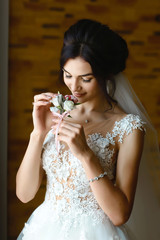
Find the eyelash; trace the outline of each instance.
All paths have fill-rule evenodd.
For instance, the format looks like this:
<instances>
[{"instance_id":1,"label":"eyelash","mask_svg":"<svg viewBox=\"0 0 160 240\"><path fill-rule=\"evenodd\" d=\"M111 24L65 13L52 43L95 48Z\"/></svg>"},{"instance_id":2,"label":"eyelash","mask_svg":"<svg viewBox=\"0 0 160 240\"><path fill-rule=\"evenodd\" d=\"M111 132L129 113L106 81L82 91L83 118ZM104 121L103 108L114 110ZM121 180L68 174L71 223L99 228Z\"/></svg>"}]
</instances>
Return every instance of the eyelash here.
<instances>
[{"instance_id":1,"label":"eyelash","mask_svg":"<svg viewBox=\"0 0 160 240\"><path fill-rule=\"evenodd\" d=\"M84 82L90 82L92 79L91 78L87 80L86 80L82 78Z\"/></svg>"},{"instance_id":2,"label":"eyelash","mask_svg":"<svg viewBox=\"0 0 160 240\"><path fill-rule=\"evenodd\" d=\"M67 75L64 76L67 78L71 78L71 76Z\"/></svg>"},{"instance_id":3,"label":"eyelash","mask_svg":"<svg viewBox=\"0 0 160 240\"><path fill-rule=\"evenodd\" d=\"M86 80L82 78L83 81L85 82L89 82L93 79L91 78L87 80ZM67 78L71 78L73 76L67 75L64 76Z\"/></svg>"}]
</instances>

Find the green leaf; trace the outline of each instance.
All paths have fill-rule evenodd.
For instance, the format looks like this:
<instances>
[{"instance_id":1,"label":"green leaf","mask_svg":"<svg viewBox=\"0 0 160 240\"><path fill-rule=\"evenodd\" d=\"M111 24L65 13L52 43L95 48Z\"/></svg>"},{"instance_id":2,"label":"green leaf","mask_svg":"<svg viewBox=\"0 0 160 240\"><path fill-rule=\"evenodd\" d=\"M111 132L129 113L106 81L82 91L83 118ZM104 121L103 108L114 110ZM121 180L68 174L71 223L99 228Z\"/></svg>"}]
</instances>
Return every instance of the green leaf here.
<instances>
[{"instance_id":1,"label":"green leaf","mask_svg":"<svg viewBox=\"0 0 160 240\"><path fill-rule=\"evenodd\" d=\"M62 110L64 109L60 106L58 106L56 107L60 110Z\"/></svg>"}]
</instances>

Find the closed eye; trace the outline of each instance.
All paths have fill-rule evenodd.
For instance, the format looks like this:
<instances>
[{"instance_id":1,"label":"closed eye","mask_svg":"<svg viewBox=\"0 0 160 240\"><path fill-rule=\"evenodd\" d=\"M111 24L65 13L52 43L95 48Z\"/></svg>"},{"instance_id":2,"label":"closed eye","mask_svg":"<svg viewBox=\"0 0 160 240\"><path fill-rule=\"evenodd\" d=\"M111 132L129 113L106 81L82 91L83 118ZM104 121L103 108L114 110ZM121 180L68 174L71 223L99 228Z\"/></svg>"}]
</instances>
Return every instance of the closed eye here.
<instances>
[{"instance_id":1,"label":"closed eye","mask_svg":"<svg viewBox=\"0 0 160 240\"><path fill-rule=\"evenodd\" d=\"M83 77L80 78L84 81L82 82L89 82L93 79L92 78L88 79L84 79ZM72 78L72 76L70 75L65 74L65 78Z\"/></svg>"},{"instance_id":2,"label":"closed eye","mask_svg":"<svg viewBox=\"0 0 160 240\"><path fill-rule=\"evenodd\" d=\"M65 75L66 78L71 78L73 76L69 75Z\"/></svg>"},{"instance_id":3,"label":"closed eye","mask_svg":"<svg viewBox=\"0 0 160 240\"><path fill-rule=\"evenodd\" d=\"M87 79L82 78L83 82L90 82L92 79L93 78Z\"/></svg>"},{"instance_id":4,"label":"closed eye","mask_svg":"<svg viewBox=\"0 0 160 240\"><path fill-rule=\"evenodd\" d=\"M90 82L92 79L93 78L87 79L82 78L83 80L83 82Z\"/></svg>"}]
</instances>

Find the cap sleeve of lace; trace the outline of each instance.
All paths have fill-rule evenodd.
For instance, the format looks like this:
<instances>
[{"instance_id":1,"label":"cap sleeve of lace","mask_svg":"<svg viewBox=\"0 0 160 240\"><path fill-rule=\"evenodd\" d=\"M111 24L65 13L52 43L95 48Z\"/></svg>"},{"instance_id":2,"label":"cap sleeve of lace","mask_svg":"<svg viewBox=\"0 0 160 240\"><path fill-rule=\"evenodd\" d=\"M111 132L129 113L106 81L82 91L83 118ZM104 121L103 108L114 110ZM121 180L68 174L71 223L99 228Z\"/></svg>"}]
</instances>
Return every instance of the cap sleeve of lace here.
<instances>
[{"instance_id":1,"label":"cap sleeve of lace","mask_svg":"<svg viewBox=\"0 0 160 240\"><path fill-rule=\"evenodd\" d=\"M115 124L113 131L113 133L115 137L118 136L118 142L123 143L123 141L124 137L128 135L133 132L134 129L138 129L142 131L146 132L146 129L144 125L147 123L143 121L139 115L129 114L127 114L127 116L123 118L119 121L116 121Z\"/></svg>"}]
</instances>

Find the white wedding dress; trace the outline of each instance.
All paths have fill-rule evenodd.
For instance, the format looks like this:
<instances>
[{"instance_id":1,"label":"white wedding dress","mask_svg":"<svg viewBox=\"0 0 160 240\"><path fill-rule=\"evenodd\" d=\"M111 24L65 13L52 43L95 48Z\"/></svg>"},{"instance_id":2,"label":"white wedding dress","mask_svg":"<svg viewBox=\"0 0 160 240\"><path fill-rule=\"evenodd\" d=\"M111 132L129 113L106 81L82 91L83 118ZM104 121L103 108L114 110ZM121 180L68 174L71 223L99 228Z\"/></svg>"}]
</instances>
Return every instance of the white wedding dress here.
<instances>
[{"instance_id":1,"label":"white wedding dress","mask_svg":"<svg viewBox=\"0 0 160 240\"><path fill-rule=\"evenodd\" d=\"M47 136L43 144L42 161L43 167L47 175L47 188L44 202L34 211L24 227L17 240L134 240L139 239L126 224L118 227L113 225L108 217L99 206L91 190L91 188L80 160L73 155L70 150L66 150L63 144L60 145L60 152L58 157L55 142L55 137L51 130ZM103 168L108 174L108 178L114 182L115 181L116 167L116 158L113 159L115 151L114 147L116 139L121 143L123 143L123 139L135 129L139 129L142 131L146 131L145 124L139 116L134 114L127 114L118 121L115 121L112 131L107 132L105 136L98 132L87 135L87 143L98 158Z\"/></svg>"}]
</instances>

